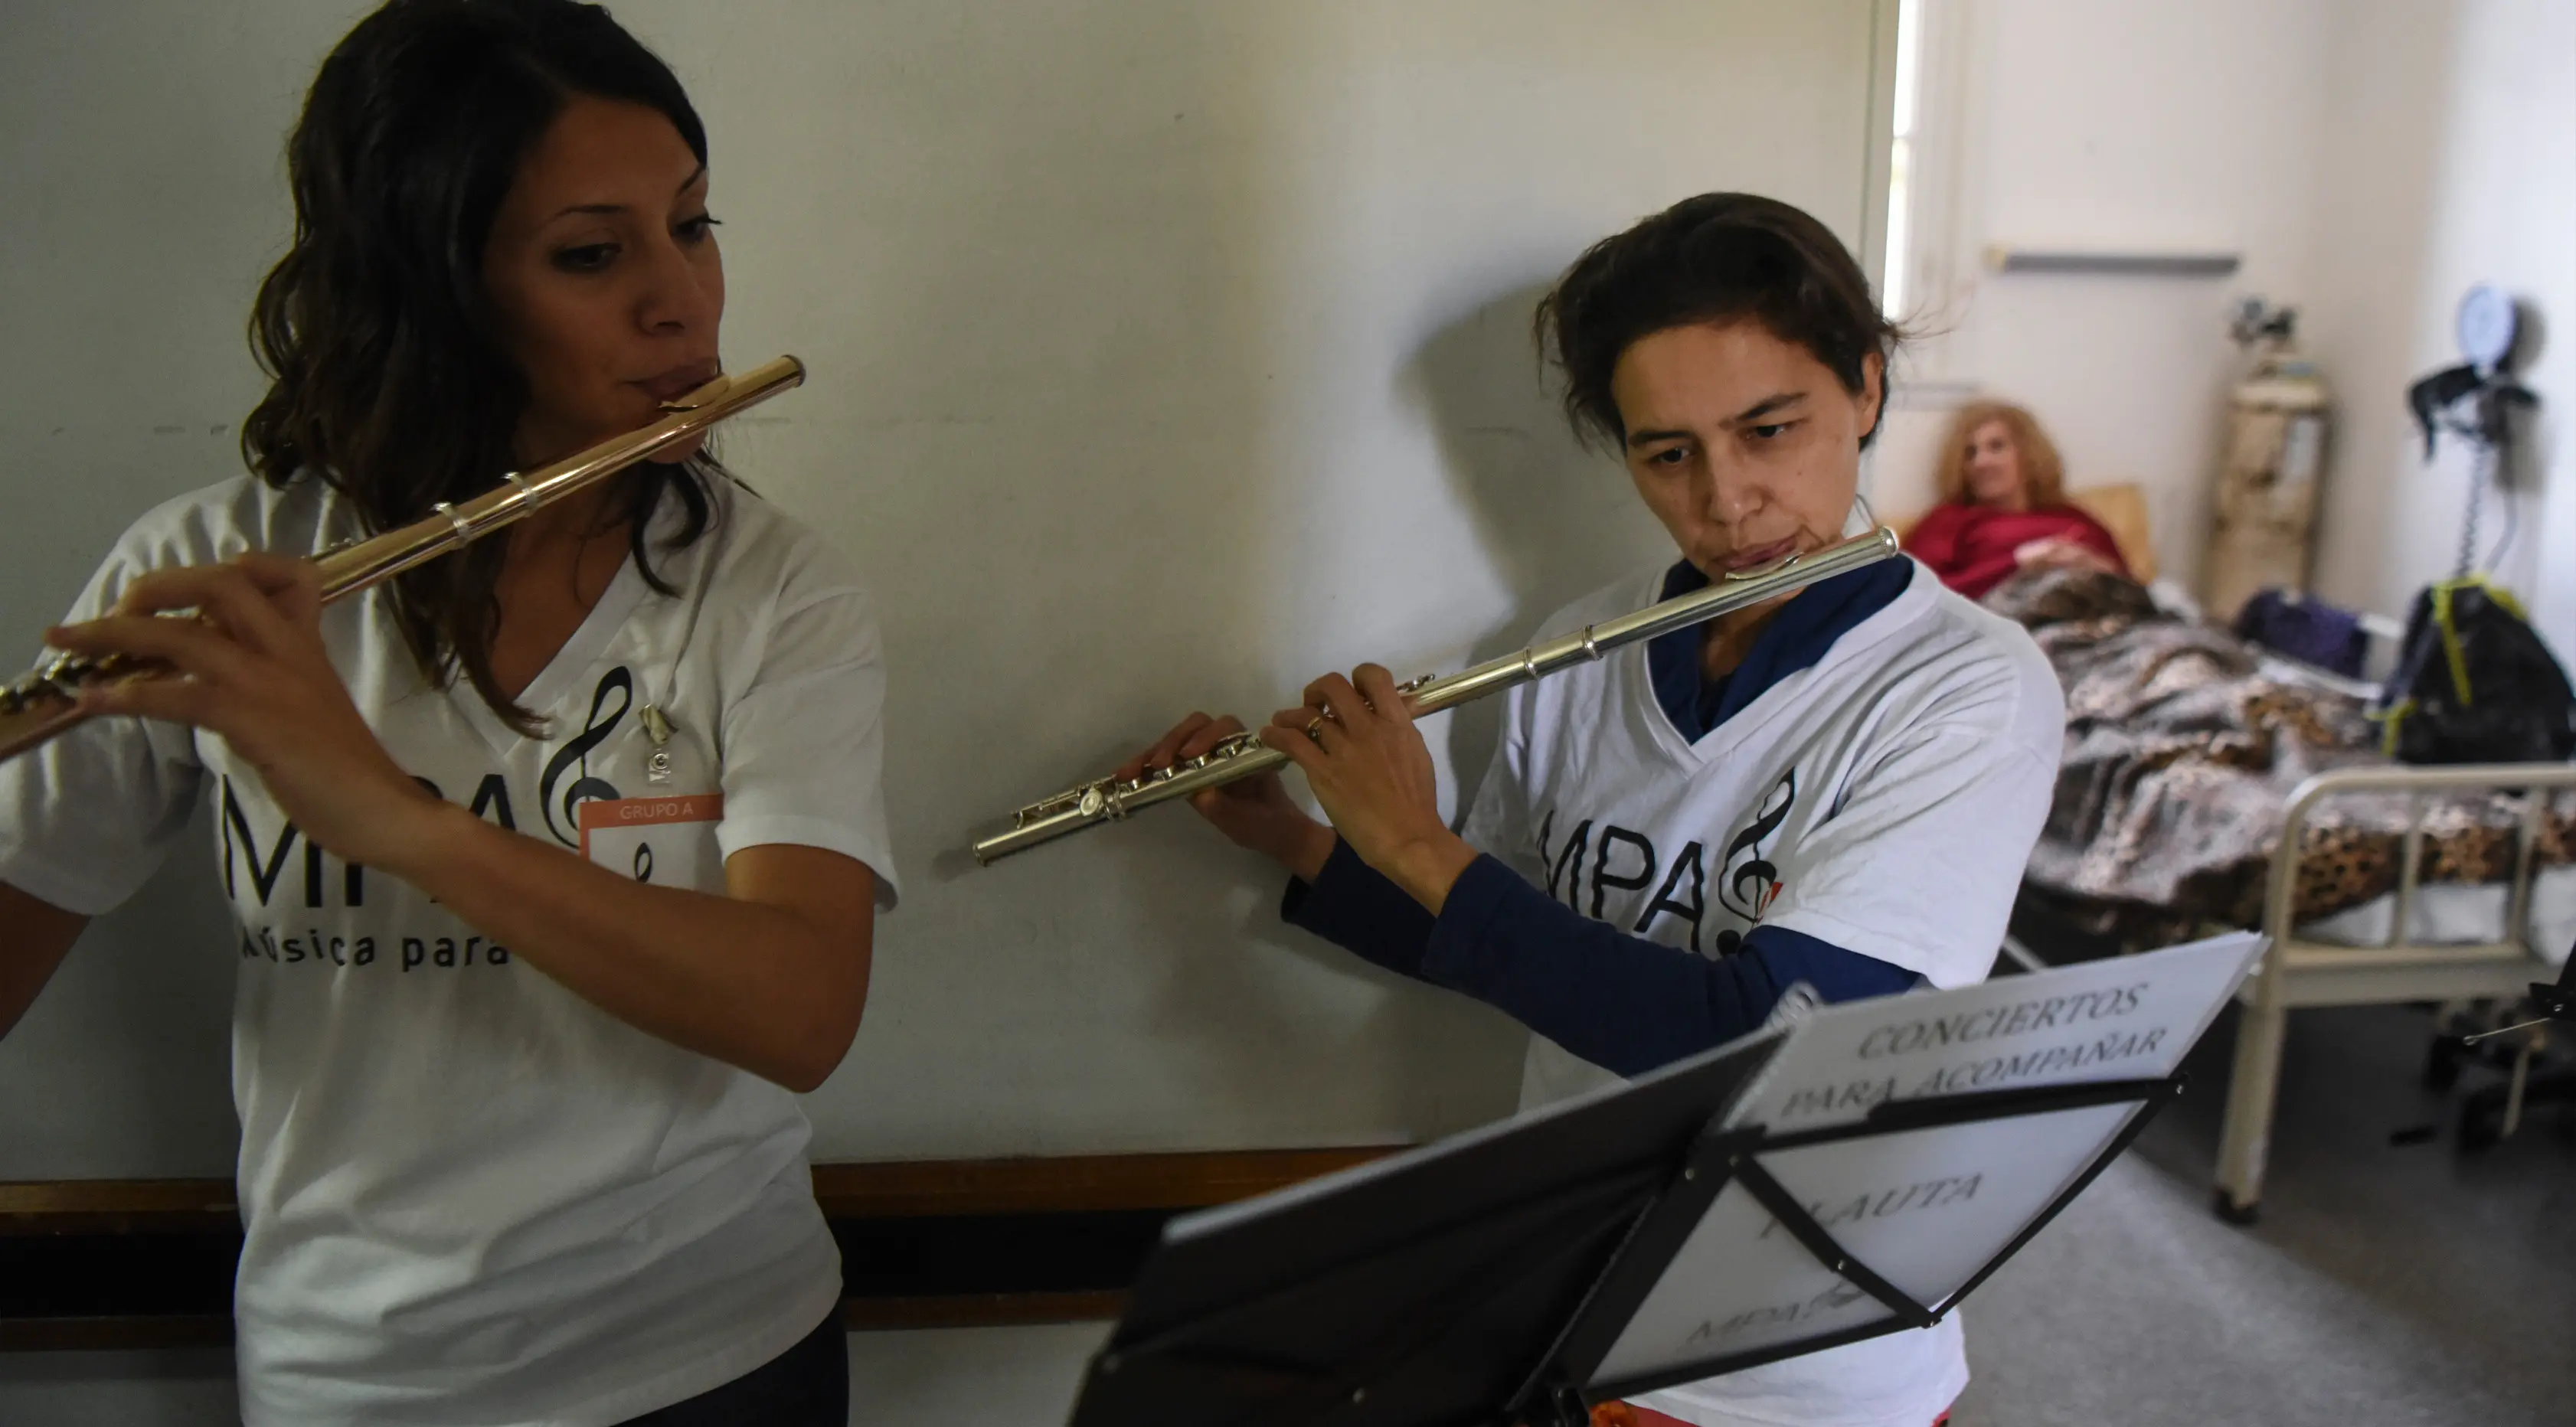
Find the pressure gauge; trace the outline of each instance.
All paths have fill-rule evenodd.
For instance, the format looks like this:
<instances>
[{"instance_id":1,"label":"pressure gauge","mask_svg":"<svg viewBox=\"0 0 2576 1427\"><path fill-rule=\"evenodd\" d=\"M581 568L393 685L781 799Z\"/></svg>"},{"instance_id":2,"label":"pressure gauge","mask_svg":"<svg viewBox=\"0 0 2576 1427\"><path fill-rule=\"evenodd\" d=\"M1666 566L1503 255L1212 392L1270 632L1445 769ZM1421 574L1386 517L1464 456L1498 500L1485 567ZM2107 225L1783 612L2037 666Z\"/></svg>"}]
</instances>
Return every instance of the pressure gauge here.
<instances>
[{"instance_id":1,"label":"pressure gauge","mask_svg":"<svg viewBox=\"0 0 2576 1427\"><path fill-rule=\"evenodd\" d=\"M2514 347L2518 320L2512 296L2494 285L2481 284L2468 289L2459 307L2456 322L2457 337L2464 356L2483 374L2500 371Z\"/></svg>"}]
</instances>

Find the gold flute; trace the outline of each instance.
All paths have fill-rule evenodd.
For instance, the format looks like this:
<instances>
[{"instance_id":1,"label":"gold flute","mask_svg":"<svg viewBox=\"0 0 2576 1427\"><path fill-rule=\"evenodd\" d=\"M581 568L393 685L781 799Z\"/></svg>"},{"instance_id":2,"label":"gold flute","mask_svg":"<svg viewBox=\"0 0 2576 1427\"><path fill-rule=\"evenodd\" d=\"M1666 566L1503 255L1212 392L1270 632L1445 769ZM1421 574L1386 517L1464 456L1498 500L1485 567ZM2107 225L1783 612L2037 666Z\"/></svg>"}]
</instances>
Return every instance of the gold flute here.
<instances>
[{"instance_id":1,"label":"gold flute","mask_svg":"<svg viewBox=\"0 0 2576 1427\"><path fill-rule=\"evenodd\" d=\"M1607 650L1697 624L1898 554L1898 536L1889 528L1881 527L1809 555L1795 555L1760 571L1728 576L1711 586L1441 677L1424 676L1400 686L1417 716L1438 712L1601 657ZM1128 781L1112 777L1083 784L1018 810L1008 829L973 843L973 856L983 864L1102 823L1118 821L1147 807L1279 768L1291 760L1246 731L1231 735L1202 755Z\"/></svg>"},{"instance_id":2,"label":"gold flute","mask_svg":"<svg viewBox=\"0 0 2576 1427\"><path fill-rule=\"evenodd\" d=\"M321 598L326 603L366 589L462 547L636 463L698 436L719 421L802 383L805 368L795 357L782 356L742 373L719 377L662 406L665 416L530 473L506 473L499 488L461 504L436 503L433 516L362 541L338 546L312 558L321 571ZM13 684L0 688L0 761L18 755L86 719L77 700L83 687L163 677L169 670L155 663L59 654Z\"/></svg>"}]
</instances>

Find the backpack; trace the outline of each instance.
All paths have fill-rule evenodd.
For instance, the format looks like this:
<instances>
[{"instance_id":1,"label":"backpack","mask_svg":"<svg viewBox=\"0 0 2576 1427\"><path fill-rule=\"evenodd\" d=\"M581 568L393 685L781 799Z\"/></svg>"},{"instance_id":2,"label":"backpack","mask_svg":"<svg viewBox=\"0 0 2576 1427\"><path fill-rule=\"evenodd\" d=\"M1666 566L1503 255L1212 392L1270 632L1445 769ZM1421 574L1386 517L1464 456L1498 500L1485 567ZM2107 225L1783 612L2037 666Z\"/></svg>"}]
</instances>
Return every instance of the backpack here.
<instances>
[{"instance_id":1,"label":"backpack","mask_svg":"<svg viewBox=\"0 0 2576 1427\"><path fill-rule=\"evenodd\" d=\"M2373 716L2383 723L2383 751L2407 763L2436 764L2565 761L2576 751L2576 691L2511 594L2480 575L2433 583L2416 597L2407 622L2398 662Z\"/></svg>"},{"instance_id":2,"label":"backpack","mask_svg":"<svg viewBox=\"0 0 2576 1427\"><path fill-rule=\"evenodd\" d=\"M2368 636L2356 614L2289 590L2268 587L2249 599L2238 615L2235 632L2249 641L2308 664L2351 679L2360 679L2366 661Z\"/></svg>"}]
</instances>

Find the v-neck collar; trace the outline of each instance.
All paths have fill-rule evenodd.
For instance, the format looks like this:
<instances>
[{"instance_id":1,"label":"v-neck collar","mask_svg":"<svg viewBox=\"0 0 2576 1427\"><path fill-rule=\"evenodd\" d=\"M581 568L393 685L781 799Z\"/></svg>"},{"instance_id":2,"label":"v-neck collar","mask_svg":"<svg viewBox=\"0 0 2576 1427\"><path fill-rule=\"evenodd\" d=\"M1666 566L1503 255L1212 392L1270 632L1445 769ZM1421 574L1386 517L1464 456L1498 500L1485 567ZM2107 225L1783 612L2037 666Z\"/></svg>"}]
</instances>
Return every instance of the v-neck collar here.
<instances>
[{"instance_id":1,"label":"v-neck collar","mask_svg":"<svg viewBox=\"0 0 2576 1427\"><path fill-rule=\"evenodd\" d=\"M519 696L517 703L542 717L591 669L640 603L649 588L630 553L584 619ZM446 692L497 756L505 757L525 739L494 711L468 681L459 679Z\"/></svg>"},{"instance_id":2,"label":"v-neck collar","mask_svg":"<svg viewBox=\"0 0 2576 1427\"><path fill-rule=\"evenodd\" d=\"M1729 681L1755 678L1762 686L1725 702L1734 708L1693 740L1677 724L1658 693L1648 645L1634 647L1629 668L1661 738L1699 762L1719 753L1718 733L1730 731L1751 738L1786 704L1781 689L1802 683L1799 676L1877 643L1888 631L1914 616L1931 597L1925 576L1910 556L1900 556L1886 569L1874 566L1852 571L1809 589L1764 628ZM1665 572L1649 589L1668 596L1691 588L1683 566ZM1778 646L1785 639L1818 640L1811 655L1800 658ZM1827 595L1830 612L1820 604L1805 618L1798 618L1799 606L1816 595ZM1697 680L1696 630L1683 632L1693 640L1691 670ZM1884 588L1898 572L1904 583Z\"/></svg>"}]
</instances>

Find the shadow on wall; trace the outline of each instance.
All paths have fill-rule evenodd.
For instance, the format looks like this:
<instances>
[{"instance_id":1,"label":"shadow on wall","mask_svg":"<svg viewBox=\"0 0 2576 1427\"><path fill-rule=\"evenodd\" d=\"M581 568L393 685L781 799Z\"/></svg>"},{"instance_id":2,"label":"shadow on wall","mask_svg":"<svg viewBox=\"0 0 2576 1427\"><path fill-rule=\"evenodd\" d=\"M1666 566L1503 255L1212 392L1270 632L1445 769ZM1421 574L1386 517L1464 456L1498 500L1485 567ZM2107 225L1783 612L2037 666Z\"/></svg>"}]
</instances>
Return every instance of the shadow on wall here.
<instances>
[{"instance_id":1,"label":"shadow on wall","mask_svg":"<svg viewBox=\"0 0 2576 1427\"><path fill-rule=\"evenodd\" d=\"M1453 486L1474 516L1497 573L1514 597L1512 614L1480 634L1472 652L1478 661L1525 647L1548 616L1576 598L1673 558L1667 538L1643 508L1615 457L1578 444L1555 397L1558 378L1543 367L1531 331L1536 307L1552 285L1553 278L1512 289L1438 331L1422 346L1402 376L1434 429ZM1490 697L1452 713L1447 744L1459 779L1461 816L1488 765L1498 734L1502 701Z\"/></svg>"},{"instance_id":2,"label":"shadow on wall","mask_svg":"<svg viewBox=\"0 0 2576 1427\"><path fill-rule=\"evenodd\" d=\"M1511 611L1475 636L1469 658L1492 658L1525 646L1547 616L1584 593L1670 558L1665 535L1641 507L1617 462L1577 444L1543 374L1531 333L1532 316L1553 278L1518 285L1437 329L1396 376L1400 400L1417 411L1433 433L1450 487L1471 517L1499 581L1512 593ZM1438 1047L1446 1092L1429 1111L1433 1129L1465 1128L1512 1112L1528 1033L1499 1013L1460 997L1407 995L1379 999L1349 1051L1366 1055L1365 1046ZM1275 874L1260 863L1235 936L1379 988L1403 985L1403 979L1284 931L1276 916ZM1461 819L1486 771L1499 733L1502 701L1489 697L1450 713L1444 733ZM1206 828L1140 829L1138 835L1209 838ZM1243 968L1220 973L1203 966L1183 976L1241 978ZM1426 671L1396 669L1399 678ZM1197 986L1202 995L1226 988Z\"/></svg>"},{"instance_id":3,"label":"shadow on wall","mask_svg":"<svg viewBox=\"0 0 2576 1427\"><path fill-rule=\"evenodd\" d=\"M883 601L890 682L886 787L899 856L932 858L879 941L870 1018L842 1071L809 1102L821 1158L1181 1149L1427 1138L1508 1112L1518 1081L1519 1034L1462 997L1406 993L1276 920L1280 875L1176 807L975 872L955 849L1008 807L1111 769L1192 707L1260 719L1284 699L1271 663L1286 616L1268 607L1286 544L1264 503L1310 479L1269 437L1329 390L1298 282L1307 66L1326 64L1339 20L1283 9L1149 0L1109 14L1033 13L1001 26L973 13L852 68L829 46L782 60L754 86L732 75L730 122L791 137L749 181L789 222L729 249L741 270L814 274L754 315L815 348L836 399L772 430L781 474L763 481L850 549ZM826 273L788 231L840 234ZM847 480L850 470L936 479Z\"/></svg>"}]
</instances>

